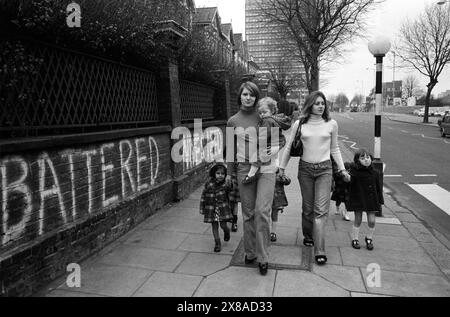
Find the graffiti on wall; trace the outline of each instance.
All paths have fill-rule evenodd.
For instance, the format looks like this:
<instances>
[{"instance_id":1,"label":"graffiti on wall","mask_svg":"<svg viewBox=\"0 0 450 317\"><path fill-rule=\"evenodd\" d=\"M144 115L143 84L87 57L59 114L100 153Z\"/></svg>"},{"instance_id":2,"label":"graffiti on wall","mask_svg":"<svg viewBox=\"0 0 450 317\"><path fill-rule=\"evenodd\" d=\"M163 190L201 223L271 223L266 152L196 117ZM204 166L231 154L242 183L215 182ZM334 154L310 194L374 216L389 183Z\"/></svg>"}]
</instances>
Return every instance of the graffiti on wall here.
<instances>
[{"instance_id":1,"label":"graffiti on wall","mask_svg":"<svg viewBox=\"0 0 450 317\"><path fill-rule=\"evenodd\" d=\"M171 135L172 139L180 140L173 146L171 154L172 160L176 163L183 163L183 172L187 171L197 166L203 162L212 162L219 158L223 158L222 152L223 146L223 134L221 129L217 127L210 127L203 130L202 127L201 120L197 119L194 122L194 127L193 134L187 127L178 127L173 130Z\"/></svg>"},{"instance_id":2,"label":"graffiti on wall","mask_svg":"<svg viewBox=\"0 0 450 317\"><path fill-rule=\"evenodd\" d=\"M60 152L51 153L44 151L34 156L23 156L19 155L0 157L1 233L0 246L3 246L26 235L36 237L68 223L97 212L101 210L149 189L156 184L160 168L160 155L157 142L153 137L142 137L103 144L99 146L80 149L66 149Z\"/></svg>"}]
</instances>

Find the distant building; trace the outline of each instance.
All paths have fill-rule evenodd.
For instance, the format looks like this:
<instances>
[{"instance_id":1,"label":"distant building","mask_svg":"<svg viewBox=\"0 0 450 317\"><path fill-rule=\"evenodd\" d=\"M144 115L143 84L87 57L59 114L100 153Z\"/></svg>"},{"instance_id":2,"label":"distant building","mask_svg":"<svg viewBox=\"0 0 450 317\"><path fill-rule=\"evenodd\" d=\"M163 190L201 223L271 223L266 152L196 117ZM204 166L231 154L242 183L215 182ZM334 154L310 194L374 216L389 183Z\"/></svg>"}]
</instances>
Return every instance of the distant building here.
<instances>
[{"instance_id":1,"label":"distant building","mask_svg":"<svg viewBox=\"0 0 450 317\"><path fill-rule=\"evenodd\" d=\"M277 68L280 63L288 63L287 67L282 67L289 69L288 74L291 78L295 78L299 83L298 87L291 92L299 96L308 92L302 81L305 76L303 65L297 59L292 57L290 48L293 44L291 39L287 36L285 27L270 22L264 16L258 6L261 0L246 0L245 4L246 24L246 40L248 43L248 53L253 57L253 61L258 65L262 72L271 68Z\"/></svg>"},{"instance_id":2,"label":"distant building","mask_svg":"<svg viewBox=\"0 0 450 317\"><path fill-rule=\"evenodd\" d=\"M193 28L194 32L203 32L208 40L208 48L214 55L218 65L217 64L218 69L227 69L238 68L244 73L250 73L254 74L258 69L258 65L254 61L250 61L251 57L248 52L247 41L243 41L243 35L240 33L234 34L231 23L221 23L221 18L217 7L207 7L203 8L197 8L193 20Z\"/></svg>"},{"instance_id":3,"label":"distant building","mask_svg":"<svg viewBox=\"0 0 450 317\"><path fill-rule=\"evenodd\" d=\"M450 97L450 90L447 90L443 92L438 95L438 98L441 99L448 97Z\"/></svg>"},{"instance_id":4,"label":"distant building","mask_svg":"<svg viewBox=\"0 0 450 317\"><path fill-rule=\"evenodd\" d=\"M400 81L387 82L383 83L382 87L383 91L383 104L386 105L392 105L401 106L402 104L403 83L400 79Z\"/></svg>"}]
</instances>

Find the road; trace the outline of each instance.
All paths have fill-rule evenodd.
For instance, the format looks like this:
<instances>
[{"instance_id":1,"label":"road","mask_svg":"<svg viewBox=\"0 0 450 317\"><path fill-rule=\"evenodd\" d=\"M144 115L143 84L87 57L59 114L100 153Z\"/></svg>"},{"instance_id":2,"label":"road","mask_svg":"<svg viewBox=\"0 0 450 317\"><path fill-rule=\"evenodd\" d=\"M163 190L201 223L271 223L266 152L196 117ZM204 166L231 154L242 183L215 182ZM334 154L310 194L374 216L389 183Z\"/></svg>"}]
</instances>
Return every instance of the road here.
<instances>
[{"instance_id":1,"label":"road","mask_svg":"<svg viewBox=\"0 0 450 317\"><path fill-rule=\"evenodd\" d=\"M389 190L396 201L402 206L410 210L431 229L436 233L436 237L449 246L450 236L450 138L442 138L437 127L392 121L383 116L382 121L381 150L381 160L386 164L384 174L384 186ZM347 113L332 113L333 118L338 122L340 139L353 148L366 148L372 152L374 147L374 113L357 113L349 112ZM442 235L449 241L442 241Z\"/></svg>"}]
</instances>

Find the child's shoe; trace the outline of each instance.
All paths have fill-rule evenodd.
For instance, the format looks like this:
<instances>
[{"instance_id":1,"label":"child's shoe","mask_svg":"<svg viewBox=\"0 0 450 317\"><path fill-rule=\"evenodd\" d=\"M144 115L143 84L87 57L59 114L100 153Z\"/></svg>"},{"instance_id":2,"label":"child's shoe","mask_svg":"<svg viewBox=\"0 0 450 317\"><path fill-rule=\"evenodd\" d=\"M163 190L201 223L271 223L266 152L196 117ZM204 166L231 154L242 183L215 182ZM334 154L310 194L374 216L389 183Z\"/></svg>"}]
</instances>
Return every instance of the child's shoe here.
<instances>
[{"instance_id":1,"label":"child's shoe","mask_svg":"<svg viewBox=\"0 0 450 317\"><path fill-rule=\"evenodd\" d=\"M342 212L342 219L346 221L350 221L350 219L346 210L344 209Z\"/></svg>"},{"instance_id":2,"label":"child's shoe","mask_svg":"<svg viewBox=\"0 0 450 317\"><path fill-rule=\"evenodd\" d=\"M373 243L373 239L368 239L370 238L365 237L366 247L369 250L373 250L374 248Z\"/></svg>"},{"instance_id":3,"label":"child's shoe","mask_svg":"<svg viewBox=\"0 0 450 317\"><path fill-rule=\"evenodd\" d=\"M353 248L356 249L360 249L359 241L356 239L351 241L353 242L351 243Z\"/></svg>"},{"instance_id":4,"label":"child's shoe","mask_svg":"<svg viewBox=\"0 0 450 317\"><path fill-rule=\"evenodd\" d=\"M227 230L224 230L224 241L226 241L226 242L230 240L230 230L227 226Z\"/></svg>"},{"instance_id":5,"label":"child's shoe","mask_svg":"<svg viewBox=\"0 0 450 317\"><path fill-rule=\"evenodd\" d=\"M215 243L214 252L220 252L221 250L221 244L220 240L215 240Z\"/></svg>"},{"instance_id":6,"label":"child's shoe","mask_svg":"<svg viewBox=\"0 0 450 317\"><path fill-rule=\"evenodd\" d=\"M276 233L272 232L271 234L270 232L270 240L271 242L275 242L277 241L277 237Z\"/></svg>"}]
</instances>

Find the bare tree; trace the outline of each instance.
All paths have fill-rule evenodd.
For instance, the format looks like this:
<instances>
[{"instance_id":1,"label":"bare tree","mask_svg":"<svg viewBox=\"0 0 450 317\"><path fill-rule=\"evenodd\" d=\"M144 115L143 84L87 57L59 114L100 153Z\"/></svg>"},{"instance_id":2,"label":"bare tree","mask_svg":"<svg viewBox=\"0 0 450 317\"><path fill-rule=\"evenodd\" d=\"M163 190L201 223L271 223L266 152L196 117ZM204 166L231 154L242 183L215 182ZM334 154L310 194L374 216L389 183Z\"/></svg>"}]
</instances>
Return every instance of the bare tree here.
<instances>
[{"instance_id":1,"label":"bare tree","mask_svg":"<svg viewBox=\"0 0 450 317\"><path fill-rule=\"evenodd\" d=\"M349 104L349 100L347 96L343 93L339 93L336 98L334 103L335 107L339 108L342 111L344 111L346 106Z\"/></svg>"},{"instance_id":2,"label":"bare tree","mask_svg":"<svg viewBox=\"0 0 450 317\"><path fill-rule=\"evenodd\" d=\"M285 27L292 41L296 46L296 55L303 64L306 75L305 79L307 88L311 92L319 89L319 80L320 62L335 60L342 55L343 44L347 45L359 36L363 36L365 25L363 18L379 1L375 0L255 0L263 15L273 24Z\"/></svg>"},{"instance_id":3,"label":"bare tree","mask_svg":"<svg viewBox=\"0 0 450 317\"><path fill-rule=\"evenodd\" d=\"M404 78L403 83L404 97L407 98L413 97L417 96L417 94L419 86L419 80L416 76L412 75L409 75Z\"/></svg>"},{"instance_id":4,"label":"bare tree","mask_svg":"<svg viewBox=\"0 0 450 317\"><path fill-rule=\"evenodd\" d=\"M403 24L400 30L399 42L396 46L395 50L402 60L410 65L428 78L427 91L425 102L425 112L423 122L427 124L429 115L430 98L432 90L438 82L438 78L441 73L450 60L450 11L434 4L426 7L425 12L413 21L407 20Z\"/></svg>"},{"instance_id":5,"label":"bare tree","mask_svg":"<svg viewBox=\"0 0 450 317\"><path fill-rule=\"evenodd\" d=\"M273 63L267 63L265 68L270 74L271 80L273 84L275 89L279 95L281 100L286 100L288 93L294 89L300 87L303 82L303 78L292 75L293 60L292 56L285 55L279 58L277 62Z\"/></svg>"},{"instance_id":6,"label":"bare tree","mask_svg":"<svg viewBox=\"0 0 450 317\"><path fill-rule=\"evenodd\" d=\"M365 98L364 95L360 94L355 94L350 103L351 104L361 105L362 104L365 102Z\"/></svg>"}]
</instances>

